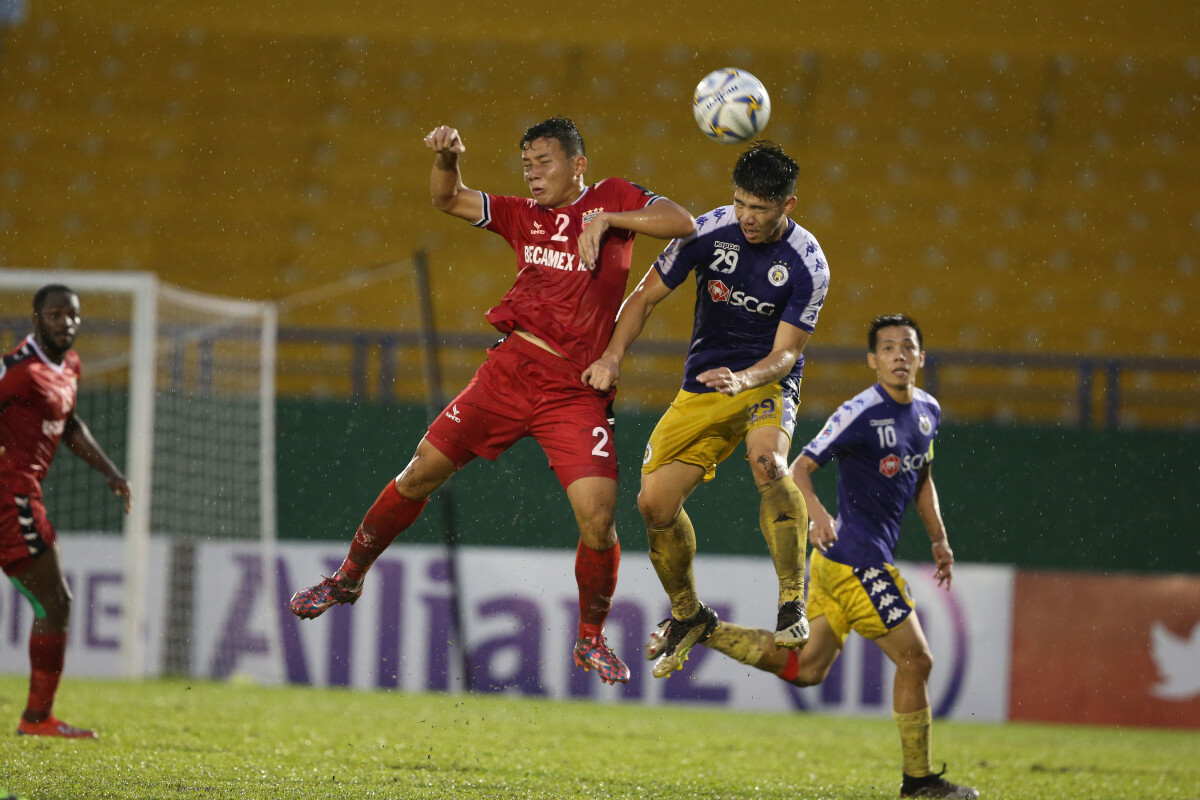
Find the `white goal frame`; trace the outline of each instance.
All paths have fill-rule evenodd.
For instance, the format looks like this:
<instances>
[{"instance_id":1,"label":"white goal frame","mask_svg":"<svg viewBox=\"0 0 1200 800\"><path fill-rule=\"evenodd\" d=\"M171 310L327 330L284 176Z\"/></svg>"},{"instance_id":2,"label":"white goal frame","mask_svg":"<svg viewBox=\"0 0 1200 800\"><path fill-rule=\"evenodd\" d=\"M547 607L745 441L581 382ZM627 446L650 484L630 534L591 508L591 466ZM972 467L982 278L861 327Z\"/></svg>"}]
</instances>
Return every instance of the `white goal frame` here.
<instances>
[{"instance_id":1,"label":"white goal frame","mask_svg":"<svg viewBox=\"0 0 1200 800\"><path fill-rule=\"evenodd\" d=\"M208 309L218 308L230 317L257 318L262 321L260 404L260 539L263 549L263 575L269 603L274 601L276 542L277 538L275 453L275 366L277 342L278 312L274 303L238 300L187 291L161 282L154 273L80 270L43 270L0 268L0 288L34 291L50 283L66 284L86 297L88 291L128 293L131 299L130 370L125 473L135 502L123 522L123 561L124 579L120 669L126 678L143 678L151 671L147 662L148 578L150 546L157 367L158 303L160 296L180 305L194 305Z\"/></svg>"}]
</instances>

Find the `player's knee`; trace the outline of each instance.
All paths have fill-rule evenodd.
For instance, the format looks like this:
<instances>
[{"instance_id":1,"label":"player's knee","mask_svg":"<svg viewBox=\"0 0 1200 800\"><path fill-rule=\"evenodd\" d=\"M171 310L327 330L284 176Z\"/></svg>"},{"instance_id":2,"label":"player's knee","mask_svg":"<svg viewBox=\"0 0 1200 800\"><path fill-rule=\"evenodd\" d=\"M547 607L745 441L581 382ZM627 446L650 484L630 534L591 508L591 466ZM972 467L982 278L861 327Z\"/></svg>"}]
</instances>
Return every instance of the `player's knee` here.
<instances>
[{"instance_id":1,"label":"player's knee","mask_svg":"<svg viewBox=\"0 0 1200 800\"><path fill-rule=\"evenodd\" d=\"M678 507L673 503L667 503L650 493L643 490L639 494L637 500L638 509L647 527L651 528L662 529L670 527L678 514Z\"/></svg>"},{"instance_id":2,"label":"player's knee","mask_svg":"<svg viewBox=\"0 0 1200 800\"><path fill-rule=\"evenodd\" d=\"M927 650L921 650L914 653L907 654L896 663L896 669L912 680L921 681L927 681L932 671L933 663L933 655Z\"/></svg>"},{"instance_id":3,"label":"player's knee","mask_svg":"<svg viewBox=\"0 0 1200 800\"><path fill-rule=\"evenodd\" d=\"M755 448L748 456L753 476L757 485L761 486L782 478L789 474L785 456L769 448Z\"/></svg>"}]
</instances>

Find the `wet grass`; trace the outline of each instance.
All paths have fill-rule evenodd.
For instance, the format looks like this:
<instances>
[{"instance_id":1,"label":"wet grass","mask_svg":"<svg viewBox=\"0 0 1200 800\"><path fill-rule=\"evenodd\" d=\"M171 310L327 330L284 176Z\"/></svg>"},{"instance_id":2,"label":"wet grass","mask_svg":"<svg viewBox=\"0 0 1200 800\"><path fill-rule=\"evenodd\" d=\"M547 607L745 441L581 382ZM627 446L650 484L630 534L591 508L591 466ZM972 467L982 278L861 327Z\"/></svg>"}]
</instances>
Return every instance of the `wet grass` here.
<instances>
[{"instance_id":1,"label":"wet grass","mask_svg":"<svg viewBox=\"0 0 1200 800\"><path fill-rule=\"evenodd\" d=\"M66 721L100 730L96 742L35 739L0 733L0 785L31 800L226 798L614 798L680 798L847 799L896 797L900 778L898 737L890 720L569 702L503 696L413 694L169 681L135 683L67 678L56 707ZM1200 798L1200 732L939 722L934 729L934 764L949 763L947 778L978 787L984 797L1036 800L1055 798ZM0 717L15 726L27 685L24 676L0 676Z\"/></svg>"}]
</instances>

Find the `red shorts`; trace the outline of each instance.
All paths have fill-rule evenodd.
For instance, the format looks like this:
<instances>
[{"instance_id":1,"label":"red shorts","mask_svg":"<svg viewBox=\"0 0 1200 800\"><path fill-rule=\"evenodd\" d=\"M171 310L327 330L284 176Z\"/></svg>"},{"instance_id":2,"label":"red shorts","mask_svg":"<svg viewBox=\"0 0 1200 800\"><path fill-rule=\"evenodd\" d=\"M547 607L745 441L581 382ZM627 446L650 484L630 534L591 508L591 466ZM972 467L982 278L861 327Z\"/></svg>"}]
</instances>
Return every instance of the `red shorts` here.
<instances>
[{"instance_id":1,"label":"red shorts","mask_svg":"<svg viewBox=\"0 0 1200 800\"><path fill-rule=\"evenodd\" d=\"M541 446L564 489L579 478L597 476L617 479L617 461L608 410L614 392L597 392L582 383L579 371L565 360L513 334L489 350L487 359L466 387L431 424L425 438L460 468L477 456L493 460L520 439L531 435Z\"/></svg>"},{"instance_id":2,"label":"red shorts","mask_svg":"<svg viewBox=\"0 0 1200 800\"><path fill-rule=\"evenodd\" d=\"M28 567L34 559L51 548L56 540L56 532L48 518L41 498L23 494L15 494L10 489L0 488L0 567L6 575L16 575Z\"/></svg>"}]
</instances>

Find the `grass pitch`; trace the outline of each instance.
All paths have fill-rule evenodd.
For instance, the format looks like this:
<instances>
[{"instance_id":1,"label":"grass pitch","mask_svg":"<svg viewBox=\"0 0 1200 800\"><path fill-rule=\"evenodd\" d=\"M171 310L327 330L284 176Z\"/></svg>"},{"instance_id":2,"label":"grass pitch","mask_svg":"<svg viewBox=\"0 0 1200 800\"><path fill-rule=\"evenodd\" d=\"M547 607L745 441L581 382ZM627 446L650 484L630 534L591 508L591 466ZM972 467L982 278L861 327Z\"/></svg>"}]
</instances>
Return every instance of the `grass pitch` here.
<instances>
[{"instance_id":1,"label":"grass pitch","mask_svg":"<svg viewBox=\"0 0 1200 800\"><path fill-rule=\"evenodd\" d=\"M277 798L555 798L856 799L896 797L900 778L898 735L890 720L569 702L489 695L432 695L170 681L135 683L65 678L56 707L66 721L100 730L97 742L17 737L13 734L26 692L26 677L0 676L0 769L0 785L31 800L226 798L273 800ZM1200 798L1200 732L1031 725L934 722L934 766L949 763L948 778L980 788L983 798L1038 800L1065 798Z\"/></svg>"}]
</instances>

